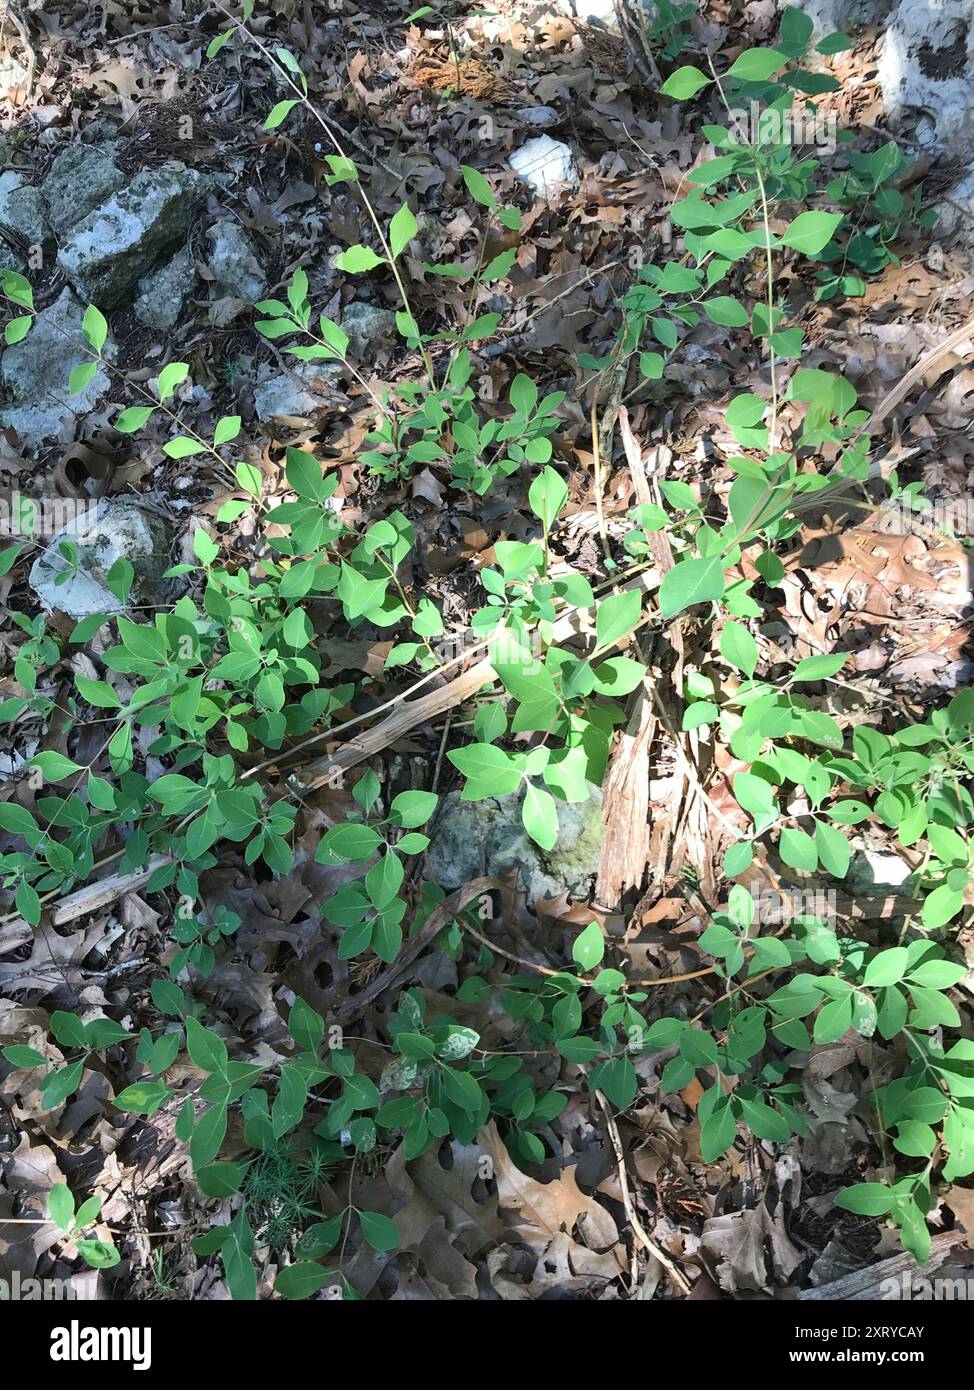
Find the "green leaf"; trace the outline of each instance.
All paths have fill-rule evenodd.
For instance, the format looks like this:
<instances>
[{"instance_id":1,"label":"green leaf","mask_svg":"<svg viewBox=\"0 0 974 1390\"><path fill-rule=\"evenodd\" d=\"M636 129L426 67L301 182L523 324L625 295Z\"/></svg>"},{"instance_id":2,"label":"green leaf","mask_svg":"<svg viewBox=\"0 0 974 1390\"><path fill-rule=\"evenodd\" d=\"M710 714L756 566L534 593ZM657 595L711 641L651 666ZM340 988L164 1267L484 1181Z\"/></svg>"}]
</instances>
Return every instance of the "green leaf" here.
<instances>
[{"instance_id":1,"label":"green leaf","mask_svg":"<svg viewBox=\"0 0 974 1390\"><path fill-rule=\"evenodd\" d=\"M408 791L397 794L390 807L390 819L399 826L409 829L425 824L433 814L438 799L434 792Z\"/></svg>"},{"instance_id":2,"label":"green leaf","mask_svg":"<svg viewBox=\"0 0 974 1390\"><path fill-rule=\"evenodd\" d=\"M722 630L720 640L721 655L732 665L749 677L753 676L758 658L758 650L756 641L748 629L735 621L727 621Z\"/></svg>"},{"instance_id":3,"label":"green leaf","mask_svg":"<svg viewBox=\"0 0 974 1390\"><path fill-rule=\"evenodd\" d=\"M466 165L461 165L461 172L467 189L473 199L482 206L492 209L496 206L496 200L490 185L484 176L478 170Z\"/></svg>"},{"instance_id":4,"label":"green leaf","mask_svg":"<svg viewBox=\"0 0 974 1390\"><path fill-rule=\"evenodd\" d=\"M708 1163L712 1162L727 1150L734 1142L737 1132L737 1126L733 1111L729 1104L724 1104L712 1112L703 1123L700 1130L700 1149L704 1162Z\"/></svg>"},{"instance_id":5,"label":"green leaf","mask_svg":"<svg viewBox=\"0 0 974 1390\"><path fill-rule=\"evenodd\" d=\"M389 232L389 240L393 259L397 258L409 242L416 236L418 228L416 219L408 205L404 204L396 213L391 220Z\"/></svg>"},{"instance_id":6,"label":"green leaf","mask_svg":"<svg viewBox=\"0 0 974 1390\"><path fill-rule=\"evenodd\" d=\"M694 96L701 88L713 81L698 68L688 64L679 68L669 76L660 89L662 95L681 101L686 100Z\"/></svg>"},{"instance_id":7,"label":"green leaf","mask_svg":"<svg viewBox=\"0 0 974 1390\"><path fill-rule=\"evenodd\" d=\"M531 484L528 496L532 512L540 519L545 533L549 532L555 520L568 498L568 488L558 472L550 466L546 466Z\"/></svg>"},{"instance_id":8,"label":"green leaf","mask_svg":"<svg viewBox=\"0 0 974 1390\"><path fill-rule=\"evenodd\" d=\"M514 791L521 784L521 766L505 751L489 744L476 744L448 753L448 758L467 780L461 795L463 800L474 801L507 794Z\"/></svg>"},{"instance_id":9,"label":"green leaf","mask_svg":"<svg viewBox=\"0 0 974 1390\"><path fill-rule=\"evenodd\" d=\"M836 878L844 878L848 870L851 854L851 848L848 840L839 830L823 821L817 821L815 829L815 843L819 860L826 870Z\"/></svg>"},{"instance_id":10,"label":"green leaf","mask_svg":"<svg viewBox=\"0 0 974 1390\"><path fill-rule=\"evenodd\" d=\"M48 782L60 782L73 775L81 773L85 770L72 760L53 750L45 750L34 757L31 761L30 766L39 770L44 780Z\"/></svg>"},{"instance_id":11,"label":"green leaf","mask_svg":"<svg viewBox=\"0 0 974 1390\"><path fill-rule=\"evenodd\" d=\"M20 1045L16 1044L2 1048L2 1055L13 1066L19 1068L30 1068L48 1064L48 1059L35 1049L26 1045Z\"/></svg>"},{"instance_id":12,"label":"green leaf","mask_svg":"<svg viewBox=\"0 0 974 1390\"><path fill-rule=\"evenodd\" d=\"M4 332L4 338L6 346L11 346L22 340L30 330L33 322L32 315L17 316L7 322Z\"/></svg>"},{"instance_id":13,"label":"green leaf","mask_svg":"<svg viewBox=\"0 0 974 1390\"><path fill-rule=\"evenodd\" d=\"M177 436L163 444L163 452L168 456L175 459L190 457L205 451L206 445L188 436Z\"/></svg>"},{"instance_id":14,"label":"green leaf","mask_svg":"<svg viewBox=\"0 0 974 1390\"><path fill-rule=\"evenodd\" d=\"M228 1053L225 1043L216 1033L203 1027L193 1016L186 1019L187 1037L187 1050L192 1061L200 1070L212 1074L225 1075L228 1063Z\"/></svg>"},{"instance_id":15,"label":"green leaf","mask_svg":"<svg viewBox=\"0 0 974 1390\"><path fill-rule=\"evenodd\" d=\"M855 45L851 37L841 32L834 32L822 38L815 46L817 52L827 56L851 49Z\"/></svg>"},{"instance_id":16,"label":"green leaf","mask_svg":"<svg viewBox=\"0 0 974 1390\"><path fill-rule=\"evenodd\" d=\"M665 574L660 587L659 600L661 613L664 618L670 619L687 608L702 602L715 601L721 598L724 590L724 561L722 555L716 554L711 556L681 560Z\"/></svg>"},{"instance_id":17,"label":"green leaf","mask_svg":"<svg viewBox=\"0 0 974 1390\"><path fill-rule=\"evenodd\" d=\"M296 996L288 1017L288 1030L299 1049L316 1054L324 1036L324 1022L320 1015L300 996Z\"/></svg>"},{"instance_id":18,"label":"green leaf","mask_svg":"<svg viewBox=\"0 0 974 1390\"><path fill-rule=\"evenodd\" d=\"M363 1237L376 1251L387 1252L397 1249L400 1243L399 1231L394 1222L380 1213L360 1210L358 1214Z\"/></svg>"},{"instance_id":19,"label":"green leaf","mask_svg":"<svg viewBox=\"0 0 974 1390\"><path fill-rule=\"evenodd\" d=\"M808 682L821 680L834 676L845 663L848 653L843 653L813 655L801 660L796 667L790 679L791 683Z\"/></svg>"},{"instance_id":20,"label":"green leaf","mask_svg":"<svg viewBox=\"0 0 974 1390\"><path fill-rule=\"evenodd\" d=\"M818 857L815 841L806 832L792 828L787 828L781 832L779 844L779 854L784 863L795 869L811 873L815 871L818 865Z\"/></svg>"},{"instance_id":21,"label":"green leaf","mask_svg":"<svg viewBox=\"0 0 974 1390\"><path fill-rule=\"evenodd\" d=\"M809 256L817 255L830 241L834 232L842 220L842 215L817 211L807 211L799 214L791 223L781 238L782 244Z\"/></svg>"},{"instance_id":22,"label":"green leaf","mask_svg":"<svg viewBox=\"0 0 974 1390\"><path fill-rule=\"evenodd\" d=\"M558 823L556 805L554 799L549 792L528 781L526 785L524 801L522 805L522 820L524 827L531 839L546 851L553 849L558 839Z\"/></svg>"},{"instance_id":23,"label":"green leaf","mask_svg":"<svg viewBox=\"0 0 974 1390\"><path fill-rule=\"evenodd\" d=\"M758 47L741 53L728 70L728 75L749 82L760 82L765 81L782 68L788 61L787 56L778 50Z\"/></svg>"},{"instance_id":24,"label":"green leaf","mask_svg":"<svg viewBox=\"0 0 974 1390\"><path fill-rule=\"evenodd\" d=\"M98 366L97 362L92 361L75 366L70 373L68 388L71 395L75 395L83 391L95 376Z\"/></svg>"},{"instance_id":25,"label":"green leaf","mask_svg":"<svg viewBox=\"0 0 974 1390\"><path fill-rule=\"evenodd\" d=\"M36 926L41 922L42 905L39 896L34 888L26 880L22 880L19 885L15 897L15 906L20 914L29 925Z\"/></svg>"},{"instance_id":26,"label":"green leaf","mask_svg":"<svg viewBox=\"0 0 974 1390\"><path fill-rule=\"evenodd\" d=\"M749 321L749 315L743 306L736 300L728 296L718 296L701 302L701 306L713 323L723 326L738 327L744 327Z\"/></svg>"},{"instance_id":27,"label":"green leaf","mask_svg":"<svg viewBox=\"0 0 974 1390\"><path fill-rule=\"evenodd\" d=\"M613 1105L620 1110L628 1108L635 1099L638 1087L637 1076L632 1062L628 1057L622 1056L610 1060L592 1069L589 1075L589 1088L601 1090Z\"/></svg>"},{"instance_id":28,"label":"green leaf","mask_svg":"<svg viewBox=\"0 0 974 1390\"><path fill-rule=\"evenodd\" d=\"M220 419L215 427L214 438L214 446L219 446L236 439L239 434L241 426L241 416L227 416Z\"/></svg>"},{"instance_id":29,"label":"green leaf","mask_svg":"<svg viewBox=\"0 0 974 1390\"><path fill-rule=\"evenodd\" d=\"M587 972L600 963L604 956L605 944L602 932L597 922L593 921L576 938L572 946L572 958L583 972Z\"/></svg>"},{"instance_id":30,"label":"green leaf","mask_svg":"<svg viewBox=\"0 0 974 1390\"><path fill-rule=\"evenodd\" d=\"M226 1104L215 1104L210 1106L195 1125L190 1141L189 1150L194 1172L203 1168L218 1155L226 1135L228 1120Z\"/></svg>"},{"instance_id":31,"label":"green leaf","mask_svg":"<svg viewBox=\"0 0 974 1390\"><path fill-rule=\"evenodd\" d=\"M854 1004L852 992L829 1001L822 1007L816 1017L813 1032L814 1042L822 1044L838 1041L852 1026Z\"/></svg>"},{"instance_id":32,"label":"green leaf","mask_svg":"<svg viewBox=\"0 0 974 1390\"><path fill-rule=\"evenodd\" d=\"M108 333L108 325L104 316L96 306L90 304L86 309L83 319L82 326L83 336L96 353L100 353L106 342Z\"/></svg>"},{"instance_id":33,"label":"green leaf","mask_svg":"<svg viewBox=\"0 0 974 1390\"><path fill-rule=\"evenodd\" d=\"M151 1116L168 1100L172 1092L163 1082L154 1080L147 1080L133 1083L116 1096L114 1103L117 1108L130 1113Z\"/></svg>"},{"instance_id":34,"label":"green leaf","mask_svg":"<svg viewBox=\"0 0 974 1390\"><path fill-rule=\"evenodd\" d=\"M613 646L626 634L634 629L639 620L641 611L641 591L634 588L606 598L599 604L596 613L596 641L599 649Z\"/></svg>"},{"instance_id":35,"label":"green leaf","mask_svg":"<svg viewBox=\"0 0 974 1390\"><path fill-rule=\"evenodd\" d=\"M273 106L264 123L264 130L273 130L280 126L294 107L299 104L298 99L286 99L278 102Z\"/></svg>"},{"instance_id":36,"label":"green leaf","mask_svg":"<svg viewBox=\"0 0 974 1390\"><path fill-rule=\"evenodd\" d=\"M936 930L954 918L960 911L964 904L964 895L962 891L955 890L945 883L931 892L924 900L922 910L922 921L927 930Z\"/></svg>"},{"instance_id":37,"label":"green leaf","mask_svg":"<svg viewBox=\"0 0 974 1390\"><path fill-rule=\"evenodd\" d=\"M61 1230L68 1230L73 1223L75 1210L75 1199L69 1188L64 1183L57 1183L52 1186L49 1196L48 1206L50 1217Z\"/></svg>"},{"instance_id":38,"label":"green leaf","mask_svg":"<svg viewBox=\"0 0 974 1390\"><path fill-rule=\"evenodd\" d=\"M361 245L354 245L336 257L335 264L337 268L348 273L361 273L369 271L380 265L385 263L383 258L377 255L368 247Z\"/></svg>"},{"instance_id":39,"label":"green leaf","mask_svg":"<svg viewBox=\"0 0 974 1390\"><path fill-rule=\"evenodd\" d=\"M182 381L186 379L189 369L187 363L175 362L167 365L159 374L157 386L160 401L165 401Z\"/></svg>"},{"instance_id":40,"label":"green leaf","mask_svg":"<svg viewBox=\"0 0 974 1390\"><path fill-rule=\"evenodd\" d=\"M885 1215L893 1208L894 1196L891 1190L882 1183L863 1183L841 1190L834 1199L835 1205L845 1210L862 1215L873 1216Z\"/></svg>"},{"instance_id":41,"label":"green leaf","mask_svg":"<svg viewBox=\"0 0 974 1390\"><path fill-rule=\"evenodd\" d=\"M332 864L347 862L359 862L372 858L383 844L381 835L373 828L362 823L351 823L333 827L321 838L315 857L318 863Z\"/></svg>"},{"instance_id":42,"label":"green leaf","mask_svg":"<svg viewBox=\"0 0 974 1390\"><path fill-rule=\"evenodd\" d=\"M903 976L907 968L909 957L908 949L904 947L893 947L881 952L870 960L863 977L863 983L870 987L886 987L897 983Z\"/></svg>"},{"instance_id":43,"label":"green leaf","mask_svg":"<svg viewBox=\"0 0 974 1390\"><path fill-rule=\"evenodd\" d=\"M299 1300L307 1298L318 1292L328 1279L334 1276L319 1264L312 1261L300 1261L287 1267L278 1274L274 1284L275 1292L290 1300Z\"/></svg>"}]
</instances>

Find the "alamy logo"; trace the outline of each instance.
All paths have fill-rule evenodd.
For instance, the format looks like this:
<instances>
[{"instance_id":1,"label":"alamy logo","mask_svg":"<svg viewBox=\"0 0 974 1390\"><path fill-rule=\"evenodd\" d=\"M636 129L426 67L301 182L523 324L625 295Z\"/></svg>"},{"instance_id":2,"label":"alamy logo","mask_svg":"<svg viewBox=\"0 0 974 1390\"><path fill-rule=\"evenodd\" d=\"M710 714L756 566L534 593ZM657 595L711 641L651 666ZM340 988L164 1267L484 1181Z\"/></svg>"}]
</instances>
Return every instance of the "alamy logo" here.
<instances>
[{"instance_id":1,"label":"alamy logo","mask_svg":"<svg viewBox=\"0 0 974 1390\"><path fill-rule=\"evenodd\" d=\"M135 1371L149 1370L151 1363L151 1327L130 1328L83 1326L73 1319L68 1326L55 1327L51 1333L50 1360L61 1362L131 1362Z\"/></svg>"},{"instance_id":2,"label":"alamy logo","mask_svg":"<svg viewBox=\"0 0 974 1390\"><path fill-rule=\"evenodd\" d=\"M70 1279L22 1277L19 1270L14 1270L9 1277L0 1278L0 1301L22 1302L33 1301L91 1301L97 1298L97 1271L87 1271Z\"/></svg>"}]
</instances>

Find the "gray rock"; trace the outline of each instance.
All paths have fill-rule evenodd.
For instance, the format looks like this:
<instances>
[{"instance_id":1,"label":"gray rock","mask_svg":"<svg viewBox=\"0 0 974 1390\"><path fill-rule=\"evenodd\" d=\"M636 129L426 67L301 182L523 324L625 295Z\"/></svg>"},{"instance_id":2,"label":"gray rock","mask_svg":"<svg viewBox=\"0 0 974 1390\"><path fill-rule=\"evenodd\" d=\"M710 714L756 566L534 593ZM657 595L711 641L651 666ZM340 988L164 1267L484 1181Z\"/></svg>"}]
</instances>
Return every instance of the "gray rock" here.
<instances>
[{"instance_id":1,"label":"gray rock","mask_svg":"<svg viewBox=\"0 0 974 1390\"><path fill-rule=\"evenodd\" d=\"M109 387L109 377L101 365L85 389L73 397L67 390L72 368L90 357L82 337L83 309L69 289L65 289L57 301L38 315L28 335L20 342L6 349L0 362L0 370L7 397L15 403L0 414L0 425L13 428L27 445L37 448L47 439L70 438L76 419L94 409ZM115 355L110 339L102 353L110 359Z\"/></svg>"},{"instance_id":2,"label":"gray rock","mask_svg":"<svg viewBox=\"0 0 974 1390\"><path fill-rule=\"evenodd\" d=\"M257 256L253 242L236 222L224 218L213 225L208 234L211 242L210 267L218 283L225 293L249 305L260 299L266 287L266 278Z\"/></svg>"},{"instance_id":3,"label":"gray rock","mask_svg":"<svg viewBox=\"0 0 974 1390\"><path fill-rule=\"evenodd\" d=\"M124 191L118 192L79 223L61 247L57 261L67 277L82 296L107 311L130 299L139 281L185 238L210 186L209 180L195 171L170 165L139 174Z\"/></svg>"},{"instance_id":4,"label":"gray rock","mask_svg":"<svg viewBox=\"0 0 974 1390\"><path fill-rule=\"evenodd\" d=\"M55 159L41 189L47 209L47 218L58 237L62 237L124 185L126 177L115 162L116 146L112 142L94 145L72 144Z\"/></svg>"},{"instance_id":5,"label":"gray rock","mask_svg":"<svg viewBox=\"0 0 974 1390\"><path fill-rule=\"evenodd\" d=\"M88 144L104 143L116 139L118 132L116 124L107 117L95 117L80 133L81 139Z\"/></svg>"},{"instance_id":6,"label":"gray rock","mask_svg":"<svg viewBox=\"0 0 974 1390\"><path fill-rule=\"evenodd\" d=\"M577 803L556 802L560 837L551 851L544 851L528 838L521 822L522 792L477 802L463 802L458 792L447 795L436 822L429 850L429 865L436 883L451 892L484 872L492 875L517 865L528 904L533 906L538 898L555 896L566 891L574 898L587 898L594 885L604 833L601 790L590 785L588 801Z\"/></svg>"},{"instance_id":7,"label":"gray rock","mask_svg":"<svg viewBox=\"0 0 974 1390\"><path fill-rule=\"evenodd\" d=\"M24 260L14 248L0 235L0 273L4 270L11 270L22 274L26 268Z\"/></svg>"},{"instance_id":8,"label":"gray rock","mask_svg":"<svg viewBox=\"0 0 974 1390\"><path fill-rule=\"evenodd\" d=\"M28 245L42 245L50 235L43 195L40 189L24 183L21 174L13 169L0 174L0 221L24 238Z\"/></svg>"},{"instance_id":9,"label":"gray rock","mask_svg":"<svg viewBox=\"0 0 974 1390\"><path fill-rule=\"evenodd\" d=\"M340 326L349 338L349 355L357 361L366 362L375 357L382 349L390 346L397 337L396 316L394 311L366 303L357 301L349 304L342 315Z\"/></svg>"},{"instance_id":10,"label":"gray rock","mask_svg":"<svg viewBox=\"0 0 974 1390\"><path fill-rule=\"evenodd\" d=\"M553 139L546 134L527 142L510 156L509 163L520 181L528 183L539 197L545 197L562 187L578 185L579 177L572 150L567 144Z\"/></svg>"},{"instance_id":11,"label":"gray rock","mask_svg":"<svg viewBox=\"0 0 974 1390\"><path fill-rule=\"evenodd\" d=\"M342 370L341 365L335 362L296 362L293 368L293 377L287 373L280 373L259 384L255 391L255 411L259 420L265 422L275 419L291 418L310 419L325 407L346 408L348 400L337 388L336 384Z\"/></svg>"},{"instance_id":12,"label":"gray rock","mask_svg":"<svg viewBox=\"0 0 974 1390\"><path fill-rule=\"evenodd\" d=\"M550 106L543 105L520 108L516 113L520 120L525 124L537 129L545 129L558 123L562 118L558 111Z\"/></svg>"},{"instance_id":13,"label":"gray rock","mask_svg":"<svg viewBox=\"0 0 974 1390\"><path fill-rule=\"evenodd\" d=\"M186 301L193 289L196 277L195 263L189 246L182 249L169 261L139 281L138 294L134 307L135 316L148 327L163 331L171 330L178 323Z\"/></svg>"},{"instance_id":14,"label":"gray rock","mask_svg":"<svg viewBox=\"0 0 974 1390\"><path fill-rule=\"evenodd\" d=\"M172 600L172 583L162 577L171 564L172 533L165 519L140 507L133 498L102 499L56 536L34 564L30 574L30 586L47 609L59 609L77 620L94 613L116 614L126 609L107 587L105 579L118 558L127 558L135 573L130 599L132 605L162 605ZM77 568L75 572L59 548L67 540L77 545ZM56 579L66 573L70 576L59 585Z\"/></svg>"}]
</instances>

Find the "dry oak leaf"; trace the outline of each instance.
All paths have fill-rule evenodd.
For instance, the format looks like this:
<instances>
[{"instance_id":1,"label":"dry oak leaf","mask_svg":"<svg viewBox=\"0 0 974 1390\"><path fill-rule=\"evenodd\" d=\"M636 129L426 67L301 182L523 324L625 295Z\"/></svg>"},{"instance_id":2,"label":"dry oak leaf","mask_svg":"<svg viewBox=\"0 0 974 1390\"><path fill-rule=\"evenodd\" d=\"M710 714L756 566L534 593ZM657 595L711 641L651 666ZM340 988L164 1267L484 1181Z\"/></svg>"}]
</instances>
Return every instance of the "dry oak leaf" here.
<instances>
[{"instance_id":1,"label":"dry oak leaf","mask_svg":"<svg viewBox=\"0 0 974 1390\"><path fill-rule=\"evenodd\" d=\"M581 1221L589 1248L603 1248L617 1238L615 1227L604 1207L581 1191L576 1181L574 1166L564 1168L559 1178L547 1184L539 1182L519 1170L512 1161L494 1123L490 1123L478 1133L478 1143L483 1153L491 1157L500 1210L512 1214L519 1238L537 1255L542 1255L562 1231L569 1233Z\"/></svg>"}]
</instances>

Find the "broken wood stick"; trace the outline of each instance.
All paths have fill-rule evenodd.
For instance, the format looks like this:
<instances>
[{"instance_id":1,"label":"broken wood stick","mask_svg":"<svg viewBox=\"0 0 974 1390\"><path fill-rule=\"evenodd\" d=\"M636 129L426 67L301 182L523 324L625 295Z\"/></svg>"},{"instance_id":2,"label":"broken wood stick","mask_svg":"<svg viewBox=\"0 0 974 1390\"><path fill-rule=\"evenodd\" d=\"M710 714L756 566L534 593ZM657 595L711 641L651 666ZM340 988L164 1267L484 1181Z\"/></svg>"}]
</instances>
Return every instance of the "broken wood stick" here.
<instances>
[{"instance_id":1,"label":"broken wood stick","mask_svg":"<svg viewBox=\"0 0 974 1390\"><path fill-rule=\"evenodd\" d=\"M490 660L484 659L448 683L411 702L404 702L373 728L339 744L325 756L311 761L290 779L292 787L300 794L305 794L327 783L335 774L349 769L382 751L408 732L454 708L497 679L497 674ZM563 641L582 630L580 610L573 610L554 622L553 641ZM655 589L660 581L660 571L652 568L619 589Z\"/></svg>"},{"instance_id":2,"label":"broken wood stick","mask_svg":"<svg viewBox=\"0 0 974 1390\"><path fill-rule=\"evenodd\" d=\"M123 874L117 873L88 884L59 900L48 911L49 921L55 926L61 926L86 914L97 911L129 892L135 891L144 886L154 871L171 861L167 854L154 854L143 868ZM21 917L15 917L0 927L0 956L15 949L32 938L33 928Z\"/></svg>"}]
</instances>

